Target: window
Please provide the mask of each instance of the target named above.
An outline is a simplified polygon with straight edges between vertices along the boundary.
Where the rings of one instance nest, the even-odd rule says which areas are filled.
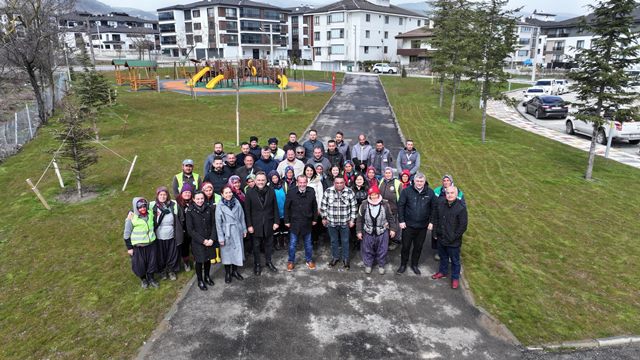
[[[340,23],[344,22],[344,13],[340,12],[341,13],[333,13],[328,16],[328,24],[335,23]]]
[[[240,16],[243,17],[256,18],[260,18],[260,10],[256,8],[254,8],[244,7],[240,9]]]
[[[385,24],[389,24],[389,16],[385,16]]]
[[[264,14],[263,18],[273,20],[280,20],[280,15],[277,11],[271,10],[264,10]]]
[[[186,35],[186,41],[187,45],[193,45],[193,35]]]
[[[113,34],[112,36],[112,40],[115,41],[121,41],[121,36],[118,34]]]
[[[365,38],[370,38],[370,32],[371,31],[367,30],[365,32]]]
[[[526,27],[522,26],[524,27],[520,27],[520,32],[523,33],[529,33],[533,30],[532,29],[531,27]]]
[[[320,32],[314,32],[314,40],[316,41],[320,41]]]
[[[388,46],[384,46],[383,49],[383,53],[386,54],[388,53]]]
[[[331,40],[331,31],[327,31],[327,40]]]
[[[330,49],[332,55],[343,55],[345,50],[345,46],[343,45],[332,45]]]
[[[421,20],[417,20],[417,26],[420,27],[421,25]]]
[[[201,30],[202,28],[202,27],[201,23],[193,23],[193,29],[196,30]]]
[[[411,48],[414,49],[419,49],[421,46],[421,40],[411,40]]]
[[[193,18],[197,18],[200,17],[200,10],[193,10],[192,12],[192,16]]]
[[[384,39],[388,39],[388,31],[385,31],[384,34]]]
[[[192,23],[185,23],[185,32],[189,33],[192,32]]]
[[[364,53],[367,54],[369,53],[369,46],[364,46]]]
[[[530,43],[530,39],[528,38],[520,38],[518,43],[519,43],[520,47],[521,46],[529,45]]]
[[[314,25],[320,25],[320,20],[319,16],[314,16]]]
[[[299,22],[299,17],[297,16],[292,16],[291,18],[291,22],[293,26],[298,26]]]
[[[175,24],[160,24],[159,27],[160,32],[175,32]]]
[[[210,19],[215,17],[215,8],[208,8],[207,11],[207,17],[210,18]]]
[[[254,21],[242,20],[241,23],[241,30],[248,31],[262,31],[262,30],[266,31],[270,30],[268,26],[265,26],[263,30],[261,27],[261,23],[258,21]]]
[[[194,42],[197,43],[202,43],[202,37],[201,35],[197,35],[195,36],[194,37]]]
[[[318,47],[314,48],[314,55],[319,56],[323,55],[322,54],[322,48]]]
[[[401,17],[399,17],[399,25],[403,25],[403,18]]]
[[[528,56],[528,50],[518,50],[517,55],[519,57],[523,57]]]
[[[370,22],[370,14],[366,14],[365,18],[366,22]]]
[[[159,21],[172,20],[174,20],[174,15],[173,11],[169,11],[171,12],[162,12],[158,13],[158,17]]]
[[[237,13],[235,8],[225,8],[225,17],[237,18]]]
[[[331,32],[331,39],[343,39],[344,37],[344,29],[332,29]]]
[[[191,11],[189,10],[184,10],[184,19],[187,20],[191,20]]]
[[[585,41],[583,40],[578,40],[576,45],[576,49],[583,49],[584,47],[584,45]]]

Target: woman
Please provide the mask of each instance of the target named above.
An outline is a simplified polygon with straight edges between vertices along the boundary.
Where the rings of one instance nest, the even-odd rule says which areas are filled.
[[[143,197],[134,197],[132,203],[132,210],[129,211],[125,224],[123,235],[128,254],[131,258],[132,270],[141,280],[141,285],[144,290],[150,286],[157,288],[158,284],[154,278],[154,274],[157,269],[157,244],[154,230],[153,217],[148,215],[148,203]]]
[[[354,166],[352,161],[347,159],[344,163],[343,168],[343,175],[342,175],[345,181],[345,186],[350,187],[351,187],[354,181],[357,174],[358,173],[354,170]]]
[[[320,165],[319,163],[315,165],[315,171],[318,178],[322,183],[323,185],[323,188],[326,183],[326,175],[324,171],[324,168],[321,163]],[[304,170],[303,173],[304,175]]]
[[[293,189],[293,187],[289,187],[285,190],[284,182],[280,180],[280,176],[276,170],[272,170],[268,175],[269,185],[275,192],[279,215],[279,227],[274,233],[274,250],[281,250],[285,249],[285,245],[288,232],[284,222],[284,206],[286,198],[286,194],[289,189]]]
[[[333,165],[330,169],[330,170],[326,177],[324,185],[324,189],[326,189],[332,186],[333,186],[335,178],[340,177],[340,169],[337,165]]]
[[[366,179],[368,183],[369,187],[371,187],[378,184],[378,180],[376,177],[376,171],[374,167],[372,166],[368,166],[366,172]]]
[[[351,187],[355,194],[356,201],[358,210],[361,204],[367,199],[368,193],[369,185],[365,178],[362,174],[358,174],[355,178],[352,186]],[[361,242],[356,238],[356,232],[355,227],[350,228],[350,238],[353,242],[353,249],[356,250],[360,249]]]
[[[202,191],[205,196],[205,202],[211,207],[218,203],[221,199],[220,195],[214,193],[214,188],[212,183],[207,181],[205,181],[202,185]]]
[[[215,282],[210,278],[211,260],[215,258],[215,247],[218,245],[216,227],[214,215],[216,205],[210,206],[205,200],[205,195],[200,192],[196,192],[194,196],[194,200],[187,213],[187,230],[192,239],[192,251],[195,261],[195,266],[198,283],[198,287],[203,291],[208,290],[207,285],[213,286]]]
[[[319,238],[325,234],[325,228],[322,224],[321,219],[319,213],[319,208],[324,192],[325,188],[323,184],[322,177],[317,174],[312,165],[308,164],[304,167],[303,173],[307,179],[307,187],[312,188],[315,192],[317,207],[315,217],[316,224],[312,228],[312,242],[316,247],[319,240]]]
[[[291,166],[287,166],[285,169],[285,176],[282,180],[283,185],[285,189],[285,193],[289,191],[289,189],[294,188],[296,185],[296,181],[294,168]]]
[[[401,174],[400,178],[401,186],[401,190],[403,190],[411,185],[410,176],[410,172],[408,169],[404,169]]]
[[[243,209],[239,201],[234,197],[234,193],[230,187],[226,186],[222,188],[222,198],[221,203],[216,207],[215,218],[217,226],[218,239],[221,249],[221,254],[222,262],[225,267],[225,283],[230,283],[232,280],[232,276],[239,280],[244,280],[238,270],[238,266],[243,266],[244,254],[243,243],[243,239],[247,234],[247,229]]]
[[[384,275],[389,242],[389,239],[394,237],[397,230],[397,226],[395,218],[392,214],[387,200],[382,199],[378,188],[374,186],[369,189],[368,194],[368,199],[360,205],[357,215],[356,226],[357,238],[362,241],[361,250],[361,257],[365,266],[365,273],[370,274],[375,261],[377,261],[379,268],[378,270],[380,275]]]
[[[171,200],[167,186],[162,186],[156,189],[156,199],[149,204],[150,213],[154,215],[154,228],[158,245],[157,267],[163,281],[168,278],[174,282],[176,279],[176,274],[179,270],[178,244],[176,237],[178,223],[177,218],[177,206],[176,202]]]
[[[255,185],[255,181],[256,175],[254,174],[249,174],[246,178],[245,180],[246,184],[243,190],[246,195],[247,190],[254,187]]]
[[[180,190],[180,194],[176,200],[178,207],[177,217],[178,217],[176,229],[176,241],[180,243],[180,252],[183,262],[185,271],[191,271],[190,260],[190,254],[191,238],[186,230],[186,214],[190,205],[193,201],[192,200],[193,186],[188,183],[184,183],[183,187]]]
[[[236,175],[232,175],[229,179],[227,185],[232,191],[233,192],[233,196],[239,201],[241,205],[244,205],[245,199],[245,195],[241,187],[241,181],[240,177]]]

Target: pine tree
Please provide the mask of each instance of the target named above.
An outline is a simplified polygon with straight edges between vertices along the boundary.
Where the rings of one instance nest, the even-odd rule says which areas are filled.
[[[577,100],[575,104],[578,110],[576,118],[593,124],[593,131],[585,177],[588,181],[592,179],[597,134],[607,120],[602,116],[606,113],[609,118],[623,121],[630,113],[629,107],[636,98],[635,94],[628,93],[625,89],[631,79],[629,74],[626,70],[639,62],[638,56],[640,49],[636,36],[631,29],[634,23],[632,13],[637,6],[637,2],[633,0],[599,0],[596,5],[589,5],[594,12],[582,20],[581,27],[584,31],[593,35],[590,48],[579,49],[575,57],[579,68],[578,72],[572,72],[568,75],[575,82],[574,87],[577,94]]]

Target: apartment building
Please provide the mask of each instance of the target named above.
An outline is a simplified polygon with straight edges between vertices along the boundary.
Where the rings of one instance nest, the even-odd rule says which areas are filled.
[[[400,65],[430,70],[432,57],[434,53],[434,48],[428,43],[433,36],[431,26],[427,25],[420,28],[396,35],[395,37],[398,42],[397,49],[397,53]]]
[[[112,52],[136,51],[142,46],[149,50],[160,50],[158,22],[131,16],[125,13],[115,12],[104,15],[97,15],[86,13],[75,12],[63,15],[58,19],[58,25],[64,32],[63,38],[66,45],[71,51],[77,50],[81,43],[99,50],[106,50]]]
[[[364,61],[380,61],[399,62],[400,58],[397,52],[397,41],[395,36],[423,26],[429,23],[427,17],[390,4],[388,0],[343,0],[309,11],[307,15],[313,15],[313,52],[314,68],[320,70],[347,70],[349,66],[355,66],[355,71],[358,67],[358,63]]]
[[[302,59],[306,61],[311,61],[313,58],[312,50],[313,46],[313,16],[307,14],[314,9],[307,6],[303,6],[285,9],[289,12],[288,20],[289,30],[290,30],[288,40],[288,54],[290,59]]]
[[[207,0],[183,5],[178,5],[157,9],[159,21],[160,42],[163,53],[170,56],[196,58],[224,58],[228,59],[245,58],[258,58],[275,60],[287,58],[288,38],[287,11],[278,7],[263,3],[246,0]]]

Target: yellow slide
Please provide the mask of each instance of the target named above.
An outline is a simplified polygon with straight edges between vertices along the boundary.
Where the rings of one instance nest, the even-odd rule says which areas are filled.
[[[256,76],[257,72],[256,68],[254,67],[256,66],[251,66],[251,74],[252,76]]]
[[[282,89],[286,89],[287,88],[288,80],[286,76],[287,75],[278,75],[277,78],[280,79],[280,84],[277,86]]]
[[[224,75],[220,74],[215,77],[206,84],[206,88],[209,89],[213,89],[220,81],[224,79]]]
[[[210,71],[210,68],[209,67],[205,67],[201,70],[187,82],[187,85],[190,86],[195,86],[196,83],[206,74]]]

